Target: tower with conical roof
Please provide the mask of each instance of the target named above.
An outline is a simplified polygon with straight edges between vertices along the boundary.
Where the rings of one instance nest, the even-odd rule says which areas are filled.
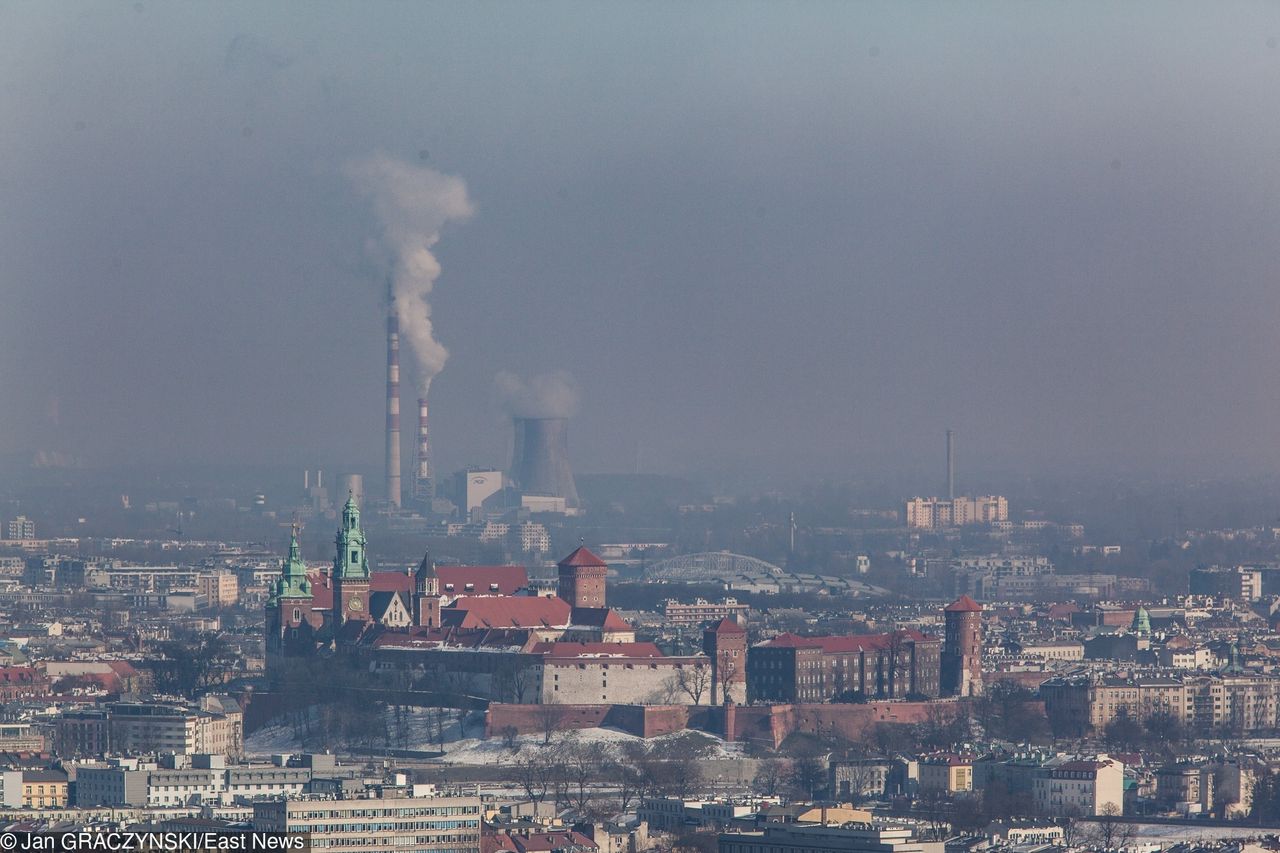
[[[604,608],[606,604],[606,587],[607,565],[583,545],[581,545],[557,564],[558,573],[557,596],[575,608]]]
[[[350,621],[366,621],[370,619],[368,606],[370,577],[366,551],[367,540],[360,523],[360,512],[352,494],[348,499],[343,509],[340,526],[335,538],[336,551],[333,566],[334,607],[333,622],[335,629]]]
[[[439,593],[439,579],[434,562],[428,550],[414,574],[414,589],[412,607],[412,615],[414,624],[421,627],[434,628],[439,627],[441,603]]]

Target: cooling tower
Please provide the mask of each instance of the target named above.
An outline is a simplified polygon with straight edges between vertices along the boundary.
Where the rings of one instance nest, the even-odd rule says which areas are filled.
[[[567,452],[567,418],[531,418],[515,417],[513,421],[515,435],[511,476],[523,494],[559,497],[565,499],[566,506],[578,507],[578,496]]]
[[[354,499],[358,507],[363,507],[364,503],[364,486],[363,475],[347,473],[339,475],[339,491],[338,495],[339,499],[345,501],[344,494],[350,494]]]

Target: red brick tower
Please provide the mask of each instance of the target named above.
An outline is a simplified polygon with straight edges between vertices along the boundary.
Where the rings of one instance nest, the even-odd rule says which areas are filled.
[[[606,585],[607,565],[584,546],[581,546],[558,563],[558,581],[557,596],[575,608],[604,608],[606,604]]]
[[[435,564],[428,551],[414,574],[414,592],[412,598],[412,612],[413,624],[420,627],[435,628],[440,627],[440,618],[441,602],[439,594],[439,582]]]
[[[982,693],[981,661],[982,647],[982,606],[967,595],[963,595],[944,609],[945,633],[942,660],[941,685],[944,693],[959,696],[972,696]]]
[[[726,617],[714,626],[706,628],[703,635],[703,650],[712,662],[712,684],[711,701],[713,705],[733,701],[740,703],[745,700],[747,639],[746,630],[732,618]]]

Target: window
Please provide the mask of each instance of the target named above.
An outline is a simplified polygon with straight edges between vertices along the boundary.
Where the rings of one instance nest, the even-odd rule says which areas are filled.
[[[356,550],[351,550],[351,562],[358,562],[359,558],[359,552]]]

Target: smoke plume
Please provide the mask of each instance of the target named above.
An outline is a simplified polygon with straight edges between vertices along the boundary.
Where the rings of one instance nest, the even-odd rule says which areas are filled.
[[[431,250],[438,240],[441,228],[448,222],[467,220],[475,212],[463,179],[379,154],[349,163],[344,171],[360,193],[370,198],[382,230],[381,237],[368,247],[391,268],[392,295],[399,317],[400,331],[415,359],[423,396],[447,360],[448,351],[434,336],[429,298],[441,267]]]
[[[577,386],[571,375],[565,372],[556,372],[535,376],[527,381],[513,373],[503,371],[496,376],[495,384],[504,409],[509,414],[516,417],[557,418],[571,417],[576,412],[578,401]]]

